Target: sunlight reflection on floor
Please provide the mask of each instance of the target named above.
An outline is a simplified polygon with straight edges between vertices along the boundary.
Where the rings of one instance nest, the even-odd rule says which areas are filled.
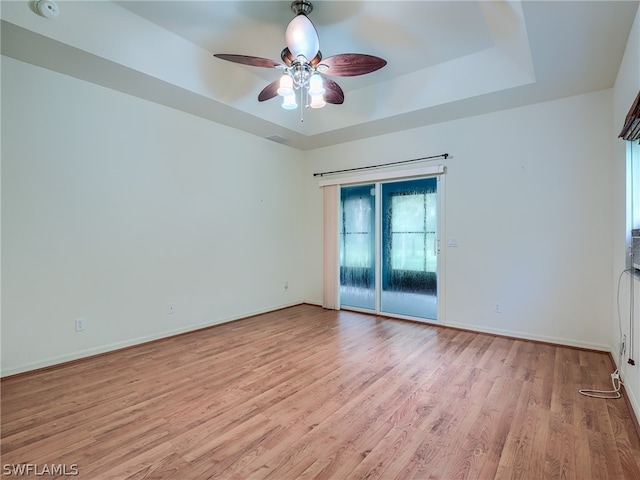
[[[427,319],[437,320],[437,295],[409,293],[390,291],[383,291],[381,297],[381,313],[387,313],[403,315]],[[368,289],[353,287],[341,286],[340,291],[340,300],[341,306],[375,310],[375,291],[372,289]]]

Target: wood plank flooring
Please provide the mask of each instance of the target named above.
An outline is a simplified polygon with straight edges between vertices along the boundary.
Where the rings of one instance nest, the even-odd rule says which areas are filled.
[[[5,379],[1,382],[2,476],[10,477],[7,466],[31,464],[39,470],[62,465],[81,479],[239,479],[243,480],[352,479],[640,479],[640,441],[624,400],[591,399],[578,394],[580,388],[611,389],[612,363],[606,354],[491,336],[343,311],[338,312],[302,305],[53,368]],[[70,478],[55,473],[44,478]]]

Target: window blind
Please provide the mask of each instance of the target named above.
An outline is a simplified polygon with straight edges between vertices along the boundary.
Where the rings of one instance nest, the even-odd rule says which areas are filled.
[[[624,126],[618,137],[630,141],[640,140],[640,91],[634,102],[625,119]]]

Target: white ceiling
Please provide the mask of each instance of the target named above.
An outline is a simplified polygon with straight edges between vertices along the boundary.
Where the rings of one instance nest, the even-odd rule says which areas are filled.
[[[264,137],[281,136],[285,144],[302,149],[309,149],[449,120],[609,88],[613,85],[638,5],[638,1],[313,1],[314,8],[309,17],[318,31],[323,57],[341,53],[366,53],[387,59],[387,66],[371,74],[348,78],[334,78],[345,91],[345,103],[302,112],[282,110],[278,98],[258,103],[257,96],[264,86],[281,76],[278,70],[238,65],[212,57],[214,53],[244,54],[279,60],[287,24],[293,17],[289,1],[58,1],[59,15],[51,20],[38,15],[33,1],[1,1],[2,54],[178,109]]]

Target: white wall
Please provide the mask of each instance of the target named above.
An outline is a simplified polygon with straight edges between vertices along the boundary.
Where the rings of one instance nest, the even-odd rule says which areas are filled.
[[[612,348],[611,352],[617,363],[623,380],[637,417],[640,418],[640,279],[635,280],[635,325],[634,330],[635,366],[628,365],[629,350],[622,359],[619,355],[620,335],[627,335],[628,345],[630,341],[630,275],[623,274],[618,288],[618,280],[626,265],[627,246],[630,236],[630,225],[626,223],[626,156],[627,142],[616,139],[613,146],[613,159],[612,164],[614,188],[613,192],[613,266],[612,295],[616,298],[620,288],[620,312],[615,301],[611,312]],[[625,117],[640,89],[640,11],[638,9],[613,91],[613,128],[612,137],[617,137],[623,126]]]
[[[309,153],[306,179],[308,220],[306,267],[308,277],[306,299],[319,302],[321,298],[321,191],[311,173],[448,153],[453,156],[443,162],[447,166],[444,214],[446,225],[440,237],[454,236],[458,238],[459,247],[444,249],[444,315],[440,320],[442,324],[609,351],[611,343],[609,321],[611,309],[612,180],[611,89],[594,93],[441,124],[316,150]],[[496,302],[502,305],[502,313],[493,312]]]
[[[301,206],[301,152],[171,109],[2,56],[2,376],[301,302],[303,294]],[[74,326],[76,317],[86,318],[87,330],[76,334]],[[167,314],[167,302],[176,303],[176,314]]]

